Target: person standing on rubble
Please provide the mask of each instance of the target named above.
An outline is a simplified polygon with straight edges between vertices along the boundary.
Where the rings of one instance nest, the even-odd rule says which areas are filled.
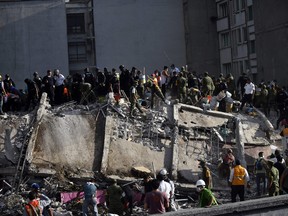
[[[266,193],[266,171],[264,167],[266,166],[266,162],[264,158],[263,152],[259,152],[258,155],[258,157],[255,162],[254,167],[254,172],[256,175],[257,192],[257,196],[261,196],[261,182],[263,182],[263,186],[262,193],[264,196]]]
[[[138,96],[137,91],[136,87],[137,89],[138,80],[134,80],[133,84],[130,89],[130,112],[129,116],[132,117],[134,117],[134,113],[135,105],[136,107],[139,111],[140,113],[144,113],[143,112],[138,101]]]
[[[254,96],[255,90],[255,86],[252,82],[250,78],[248,78],[247,81],[246,85],[244,87],[245,91],[241,102],[240,110],[242,111],[243,108],[246,103],[249,103],[252,108],[252,104]]]
[[[177,86],[178,90],[177,88],[178,98],[180,103],[184,103],[186,102],[187,92],[187,84],[188,86],[187,80],[184,76],[183,72],[180,72],[178,76],[177,82]]]
[[[275,196],[279,195],[279,172],[277,168],[275,167],[274,166],[274,161],[270,160],[269,159],[267,163],[268,165],[268,188],[269,196]]]
[[[175,187],[174,182],[170,179],[169,179],[167,170],[165,168],[161,168],[159,172],[157,178],[157,179],[161,180],[159,189],[160,191],[168,193],[168,187],[165,187],[167,186],[163,184],[161,179],[163,179],[164,182],[170,184],[171,190],[169,194],[167,196],[169,200],[169,207],[168,211],[177,211],[177,209],[175,201]]]
[[[200,163],[199,164],[202,169],[202,179],[204,180],[206,188],[210,189],[211,191],[212,187],[212,179],[211,172],[207,165],[205,161],[201,160],[199,160]]]
[[[52,75],[52,71],[51,70],[47,70],[47,75],[43,77],[43,78],[42,82],[44,86],[43,91],[44,92],[46,92],[48,97],[50,101],[51,106],[54,106],[54,87],[55,89],[54,83],[54,79]]]
[[[64,90],[65,78],[63,74],[61,74],[59,69],[55,69],[54,71],[54,75],[55,91],[55,104],[59,105],[63,103],[63,96]]]
[[[215,197],[211,191],[211,190],[206,187],[205,186],[205,181],[201,179],[196,182],[196,189],[200,196],[199,199],[199,206],[202,207],[210,207],[214,205],[218,205],[217,201]]]
[[[235,167],[231,170],[229,181],[229,183],[231,186],[231,198],[232,202],[236,202],[236,198],[238,194],[239,195],[240,201],[244,201],[245,185],[247,182],[247,187],[250,188],[249,179],[250,181],[249,176],[247,170],[243,167],[242,167],[239,159],[236,159],[235,163]]]
[[[202,92],[204,93],[205,97],[209,95],[212,96],[213,94],[213,92],[215,89],[214,83],[211,77],[210,77],[208,72],[206,71],[204,74],[204,76],[202,80]]]
[[[98,211],[96,198],[96,194],[97,188],[95,184],[91,182],[86,182],[84,185],[84,199],[82,207],[83,215],[84,216],[88,216],[88,212],[89,206],[92,206],[93,216],[98,216]]]
[[[112,185],[109,186],[106,191],[107,192],[106,197],[106,203],[108,208],[108,212],[112,214],[124,215],[123,214],[124,208],[122,200],[122,196],[123,192],[122,188],[118,185],[117,186],[117,181],[116,179],[112,179]]]

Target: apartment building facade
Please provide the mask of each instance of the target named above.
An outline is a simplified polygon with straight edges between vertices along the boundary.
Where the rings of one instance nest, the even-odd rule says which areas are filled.
[[[226,75],[230,73],[237,78],[243,73],[248,73],[251,78],[256,79],[258,74],[257,63],[257,56],[255,46],[255,30],[253,14],[253,0],[216,0],[217,10],[217,29],[219,45],[220,65],[220,69],[223,74]]]

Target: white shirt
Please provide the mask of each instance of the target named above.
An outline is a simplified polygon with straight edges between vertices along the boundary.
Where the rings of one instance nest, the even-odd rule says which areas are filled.
[[[255,90],[255,86],[251,81],[250,83],[246,83],[244,87],[245,91],[244,95],[245,94],[253,94]]]
[[[172,190],[171,185],[167,182],[163,180],[160,182],[159,189],[158,187],[159,191],[167,193],[166,194],[168,199],[170,198],[170,194]]]
[[[59,86],[64,84],[65,77],[61,74],[57,75],[59,76],[54,76],[55,84],[55,86]]]

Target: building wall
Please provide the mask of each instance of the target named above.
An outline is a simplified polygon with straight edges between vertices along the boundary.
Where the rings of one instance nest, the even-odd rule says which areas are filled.
[[[9,72],[12,79],[15,81],[18,88],[25,88],[24,78],[32,78],[33,72],[38,71],[41,76],[47,75],[46,74],[47,69],[52,69],[59,68],[65,76],[68,74],[68,60],[65,4],[63,0],[49,0],[45,1],[33,1],[6,3],[8,2],[0,2],[0,72],[2,76]]]
[[[134,66],[142,70],[145,66],[146,74],[150,74],[156,69],[162,69],[164,65],[170,66],[173,63],[179,67],[186,64],[183,14],[182,1],[176,0],[121,0],[99,1],[94,0],[94,16],[96,43],[96,65],[101,68],[106,67],[110,70],[114,67],[118,69],[120,64],[124,64],[126,68],[130,69]]]
[[[288,53],[288,1],[278,0],[271,1],[267,0],[254,0],[254,15],[256,42],[256,49],[258,62],[259,82],[262,78],[266,81],[276,79],[280,85],[288,85],[287,77],[288,69],[288,63],[287,59]]]
[[[215,1],[203,0],[183,0],[185,27],[186,38],[187,60],[188,65],[191,70],[195,70],[199,74],[203,74],[204,71],[208,71],[211,75],[218,75],[220,71],[219,61],[218,38],[216,28],[216,23],[217,13]]]

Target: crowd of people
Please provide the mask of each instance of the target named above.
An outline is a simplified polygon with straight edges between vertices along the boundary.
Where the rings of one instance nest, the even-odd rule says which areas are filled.
[[[118,70],[114,68],[110,71],[106,68],[102,69],[96,68],[91,71],[86,67],[82,73],[75,73],[66,77],[57,69],[53,70],[47,70],[46,75],[42,78],[37,72],[33,73],[33,78],[26,78],[24,81],[27,86],[25,90],[17,89],[15,83],[7,73],[4,80],[0,75],[0,80],[2,89],[1,94],[0,115],[7,111],[32,110],[40,99],[42,93],[46,92],[52,106],[61,104],[70,100],[74,100],[78,103],[88,103],[91,96],[95,96],[95,101],[98,96],[105,96],[108,92],[113,92],[116,101],[125,96],[130,99],[130,116],[135,115],[135,107],[142,113],[141,104],[153,108],[156,100],[162,101],[167,104],[167,96],[171,99],[177,99],[182,103],[193,105],[204,106],[204,104],[210,103],[210,109],[226,112],[231,112],[233,108],[240,104],[240,109],[253,107],[262,108],[264,113],[268,117],[272,109],[277,112],[278,117],[276,128],[279,128],[280,123],[288,117],[288,94],[285,87],[280,87],[275,80],[267,82],[262,81],[258,84],[254,84],[247,73],[243,73],[236,81],[231,73],[226,76],[222,75],[211,77],[207,71],[199,75],[194,71],[190,71],[185,67],[178,68],[173,63],[170,67],[166,66],[161,70],[156,69],[153,73],[147,73],[134,67],[129,70],[124,65],[120,65]]]

